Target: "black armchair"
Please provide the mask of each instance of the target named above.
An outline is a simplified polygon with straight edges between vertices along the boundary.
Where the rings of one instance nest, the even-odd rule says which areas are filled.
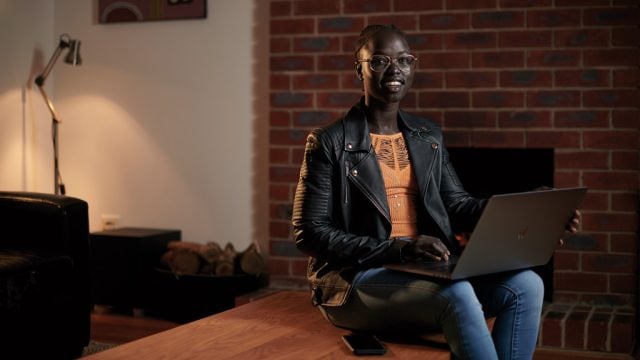
[[[70,197],[46,194],[19,192],[0,192],[0,358],[31,358],[70,359],[80,356],[90,337],[90,316],[91,308],[89,275],[88,206],[85,201]]]

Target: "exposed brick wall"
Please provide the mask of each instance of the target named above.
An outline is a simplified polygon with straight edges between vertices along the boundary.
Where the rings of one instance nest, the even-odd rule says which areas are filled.
[[[313,128],[330,122],[355,103],[361,94],[360,85],[354,75],[353,43],[363,26],[377,22],[394,23],[409,34],[411,48],[419,59],[413,90],[402,103],[404,110],[429,117],[440,123],[445,131],[445,143],[450,147],[482,147],[555,148],[555,187],[586,186],[591,188],[584,203],[582,231],[556,253],[554,282],[556,302],[635,306],[637,287],[639,156],[639,17],[638,0],[338,0],[290,1],[273,0],[270,4],[271,77],[270,152],[270,193],[271,215],[270,238],[271,272],[274,277],[303,278],[306,260],[295,248],[290,231],[291,205],[301,162],[306,134]]]

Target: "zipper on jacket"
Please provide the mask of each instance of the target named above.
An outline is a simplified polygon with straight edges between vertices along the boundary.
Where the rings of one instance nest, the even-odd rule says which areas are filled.
[[[349,162],[347,161],[345,161],[345,172],[344,191],[344,204],[348,204],[349,202],[348,196],[349,194],[349,182],[348,178],[349,172]]]

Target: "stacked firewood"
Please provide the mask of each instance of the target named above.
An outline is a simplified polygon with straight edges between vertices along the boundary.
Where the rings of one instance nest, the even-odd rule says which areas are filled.
[[[166,265],[171,271],[179,275],[212,275],[225,276],[245,273],[243,274],[258,275],[264,273],[266,269],[265,261],[259,252],[256,245],[253,243],[245,250],[238,253],[230,242],[223,248],[215,242],[209,242],[205,244],[181,241],[172,241],[167,245],[167,250],[161,259],[162,264]]]

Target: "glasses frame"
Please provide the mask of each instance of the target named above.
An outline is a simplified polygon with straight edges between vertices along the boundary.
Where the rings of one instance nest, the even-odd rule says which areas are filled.
[[[369,67],[372,72],[382,73],[388,70],[389,67],[394,61],[397,68],[402,72],[407,73],[411,71],[415,68],[418,58],[414,55],[410,54],[404,55],[397,57],[393,57],[385,55],[373,55],[372,58],[366,59],[358,59],[355,63],[356,65],[365,62],[369,63]],[[371,62],[373,59],[373,57],[383,57],[388,59],[388,65],[382,70],[375,70]],[[402,69],[397,62],[399,58],[405,58],[410,57],[414,59],[409,69],[405,70]]]

